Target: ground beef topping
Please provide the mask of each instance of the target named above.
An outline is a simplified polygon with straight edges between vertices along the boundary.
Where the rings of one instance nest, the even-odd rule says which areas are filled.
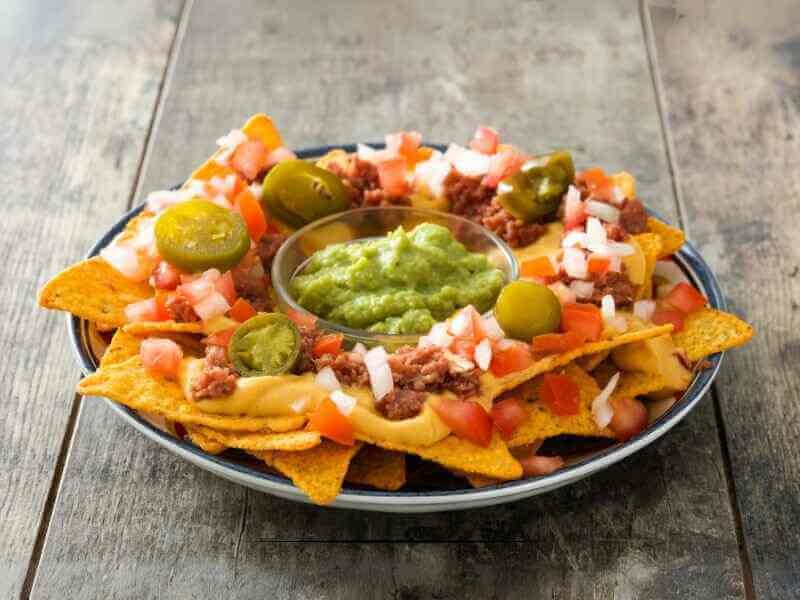
[[[326,367],[330,367],[333,371],[341,384],[351,386],[368,386],[370,385],[368,372],[364,363],[363,358],[360,354],[352,352],[342,352],[336,355],[330,354],[321,355],[323,356],[313,359],[315,371],[319,371]]]
[[[545,225],[537,223],[525,223],[511,215],[495,198],[484,210],[481,222],[486,228],[492,231],[512,247],[522,247],[532,244],[542,236],[547,230]]]
[[[231,270],[237,295],[248,301],[254,309],[261,312],[268,311],[273,308],[273,302],[269,294],[268,279],[263,266],[263,262],[260,256],[260,244],[257,249],[249,251],[236,267]]]
[[[634,199],[626,199],[620,211],[619,224],[628,234],[638,234],[647,231],[647,215],[644,206],[641,201]]]
[[[617,307],[628,305],[633,302],[634,290],[634,286],[625,273],[613,272],[609,272],[604,275],[594,280],[594,289],[591,301],[599,305],[602,299],[606,295],[611,295],[613,298]]]
[[[372,191],[380,191],[379,177],[377,168],[374,164],[360,159],[357,155],[352,155],[348,161],[347,165],[343,166],[337,163],[332,163],[327,166],[327,169],[341,178],[345,186],[350,193],[353,206],[362,206],[365,202],[365,193]]]
[[[226,350],[223,346],[209,345],[206,349],[203,370],[191,386],[193,399],[212,398],[229,395],[235,391],[238,377],[228,360]]]
[[[479,222],[485,209],[489,204],[496,190],[482,184],[482,178],[466,176],[452,169],[443,182],[443,192],[450,205],[450,212],[475,220]]]
[[[411,418],[419,414],[423,407],[427,395],[426,393],[408,389],[395,388],[394,390],[375,402],[375,406],[379,412],[391,420],[401,420]]]
[[[259,241],[256,247],[256,251],[261,261],[264,273],[269,275],[273,260],[280,247],[286,240],[288,236],[278,233],[265,233]]]
[[[166,299],[164,304],[165,308],[171,319],[177,322],[191,322],[198,321],[199,317],[195,312],[187,298],[179,294],[170,294]]]

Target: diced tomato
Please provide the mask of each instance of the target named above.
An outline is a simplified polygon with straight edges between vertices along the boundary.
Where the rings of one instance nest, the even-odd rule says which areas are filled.
[[[454,434],[479,446],[486,447],[490,446],[492,435],[492,422],[488,414],[481,405],[469,400],[461,400],[450,397],[440,397],[438,402],[433,404],[434,409],[443,422],[452,430]]]
[[[633,437],[645,429],[648,423],[648,413],[647,409],[643,403],[635,398],[627,397],[618,397],[610,400],[614,413],[609,426],[614,433],[617,439],[621,441],[626,441]]]
[[[152,374],[174,379],[177,375],[180,364],[183,357],[183,353],[181,348],[177,343],[172,340],[164,338],[148,338],[141,341],[139,351],[145,370]]]
[[[559,333],[545,334],[534,337],[532,341],[532,349],[535,355],[540,355],[559,354],[567,352],[579,347],[585,343],[585,337],[574,331],[570,331],[563,333]]]
[[[611,258],[594,255],[590,255],[588,262],[588,272],[599,277],[605,275],[610,270],[611,264]]]
[[[352,446],[355,442],[353,425],[347,417],[340,412],[332,400],[326,397],[322,400],[314,411],[308,415],[310,429],[316,431],[326,438],[343,445]]]
[[[469,144],[470,148],[481,153],[490,155],[496,153],[499,140],[499,136],[496,130],[486,126],[482,126],[478,128]]]
[[[548,373],[543,376],[543,383],[541,387],[539,395],[540,399],[549,409],[554,414],[558,416],[566,416],[578,414],[579,409],[579,400],[580,396],[579,389],[575,382],[568,375]]]
[[[253,241],[258,242],[266,232],[268,227],[266,218],[264,212],[260,203],[248,188],[244,188],[236,197],[234,203],[235,208],[242,216],[247,226],[250,236]]]
[[[152,297],[141,301],[129,304],[124,309],[125,318],[130,322],[162,321],[169,320],[170,316],[164,307],[162,302],[156,297]]]
[[[268,168],[283,161],[296,159],[297,155],[292,151],[285,147],[281,146],[273,150],[268,154],[264,168]]]
[[[231,305],[235,303],[237,297],[234,279],[231,271],[227,271],[215,282],[215,290],[222,294],[226,301]]]
[[[249,140],[239,145],[232,154],[230,161],[231,166],[243,176],[248,182],[252,182],[262,170],[266,169],[267,159],[269,152],[264,144],[259,140]]]
[[[523,154],[518,153],[512,149],[508,149],[497,152],[490,157],[489,166],[489,170],[482,180],[483,186],[494,188],[498,186],[499,182],[519,171],[523,164],[527,161],[529,157]]]
[[[576,177],[577,180],[584,183],[588,189],[592,198],[609,201],[613,199],[613,181],[605,174],[603,170],[597,167],[593,167],[577,174]]]
[[[239,322],[244,322],[252,317],[257,315],[257,311],[248,301],[243,298],[238,298],[233,304],[229,312],[229,316]]]
[[[534,454],[529,456],[523,457],[517,459],[522,467],[524,475],[528,477],[540,476],[549,474],[563,467],[565,463],[562,457],[558,456],[539,456]]]
[[[418,159],[418,151],[422,137],[419,132],[399,132],[386,135],[386,149],[391,156],[399,156],[405,159],[408,164],[415,164]]]
[[[676,284],[664,299],[666,303],[688,315],[705,307],[707,300],[696,288],[685,282],[681,282]]]
[[[586,303],[576,303],[563,305],[561,317],[561,327],[564,332],[573,332],[579,335],[587,341],[596,341],[601,338],[603,329],[603,321],[601,312],[596,306]]]
[[[500,377],[526,368],[532,364],[533,360],[530,345],[523,342],[504,340],[500,343],[496,344],[493,350],[493,354],[490,369],[493,375]]]
[[[682,331],[686,315],[681,310],[666,308],[658,309],[652,315],[651,320],[654,324],[661,325],[672,323],[674,326],[673,333]]]
[[[383,190],[391,196],[404,196],[407,192],[406,169],[406,161],[403,157],[385,160],[379,163],[377,167],[380,185]]]
[[[152,284],[156,289],[165,290],[173,290],[179,285],[181,273],[178,269],[169,263],[162,260],[157,265],[152,274]]]
[[[238,327],[232,327],[227,329],[221,330],[211,334],[203,338],[203,342],[207,345],[221,346],[227,349],[230,340]]]
[[[548,256],[542,256],[534,259],[523,262],[521,266],[521,273],[523,277],[534,277],[545,278],[554,277],[557,273],[552,262]]]
[[[476,342],[474,340],[457,337],[452,341],[450,348],[452,352],[465,358],[471,361],[474,360],[474,354],[476,346]]]
[[[318,338],[312,349],[312,354],[318,358],[326,354],[331,354],[336,355],[341,352],[343,340],[343,334],[327,334]]]
[[[492,404],[491,417],[495,427],[505,439],[510,438],[519,425],[528,418],[528,414],[520,400],[516,398],[511,397]]]
[[[296,309],[287,309],[286,315],[290,320],[294,322],[297,326],[310,329],[316,326],[317,317],[308,313],[295,310]]]

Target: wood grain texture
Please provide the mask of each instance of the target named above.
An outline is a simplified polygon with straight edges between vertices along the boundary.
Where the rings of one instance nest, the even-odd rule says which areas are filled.
[[[63,314],[47,313],[35,306],[36,291],[45,280],[81,256],[127,204],[138,167],[175,23],[176,2],[140,1],[109,10],[104,1],[63,1],[5,0],[0,8],[0,89],[0,114],[4,115],[0,136],[0,193],[5,211],[0,226],[0,250],[4,285],[0,291],[0,354],[0,379],[5,383],[0,416],[0,598],[11,598],[19,595],[32,554],[75,398],[73,387],[79,377],[68,345]]]
[[[86,399],[34,589],[34,597],[49,598],[66,592],[83,598],[198,597],[460,597],[665,598],[735,598],[744,592],[712,406],[708,401],[663,440],[620,465],[579,484],[518,504],[462,513],[407,516],[367,514],[296,505],[226,483],[180,461],[123,426],[98,400]],[[377,139],[387,130],[414,127],[433,141],[467,140],[478,123],[490,122],[523,148],[574,147],[579,163],[629,169],[640,177],[642,197],[674,220],[676,214],[637,8],[630,2],[571,3],[384,3],[240,2],[233,11],[213,1],[195,1],[143,177],[143,192],[180,181],[212,149],[213,139],[260,109],[273,115],[291,146]]]
[[[797,244],[800,171],[800,15],[796,2],[770,2],[763,6],[737,1],[735,10],[726,2],[678,3],[676,10],[655,7],[651,10],[660,69],[690,236],[718,274],[732,310],[755,325],[757,336],[745,349],[729,353],[718,382],[717,394],[727,436],[745,543],[745,559],[752,563],[752,586],[758,598],[800,598],[800,534],[796,525],[800,514],[800,400],[798,382],[800,279],[800,251]]]

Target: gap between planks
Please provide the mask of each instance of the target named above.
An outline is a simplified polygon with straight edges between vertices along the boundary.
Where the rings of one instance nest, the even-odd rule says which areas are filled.
[[[51,482],[42,512],[34,544],[20,595],[20,600],[28,600],[32,592],[48,533],[53,511],[58,497],[67,460],[73,441],[82,406],[82,396],[75,394],[55,465]],[[131,188],[131,193],[126,202],[126,211],[130,209],[139,192],[140,180],[150,153],[150,146],[153,134],[162,114],[164,99],[174,71],[177,54],[184,36],[193,0],[184,0],[173,39],[168,50],[166,62],[155,100],[155,104],[149,126],[145,135],[143,152],[136,170]]]
[[[682,193],[679,170],[669,124],[665,93],[661,81],[653,25],[650,10],[651,0],[639,0],[639,9],[647,58],[653,85],[665,152],[678,214],[679,225],[689,236],[690,232],[688,226]],[[753,582],[752,565],[749,551],[745,537],[742,518],[738,503],[735,480],[733,474],[726,430],[719,399],[720,394],[715,382],[708,394],[713,405],[723,465],[723,470],[730,507],[734,523],[746,600],[754,600],[756,596]]]

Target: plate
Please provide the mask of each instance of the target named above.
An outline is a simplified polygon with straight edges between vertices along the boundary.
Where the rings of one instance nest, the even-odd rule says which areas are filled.
[[[405,491],[389,492],[360,489],[345,484],[332,507],[383,512],[416,513],[470,509],[512,502],[547,492],[583,479],[616,463],[656,441],[684,418],[696,405],[710,387],[720,368],[724,352],[709,357],[710,366],[697,374],[684,394],[641,433],[628,441],[602,449],[576,459],[565,467],[549,475],[503,483],[483,488],[433,491]],[[287,479],[258,469],[254,464],[228,457],[209,455],[190,443],[176,438],[127,407],[106,400],[109,407],[123,420],[150,439],[181,458],[222,478],[268,494],[299,502],[310,503],[307,497]],[[693,245],[687,241],[674,258],[688,277],[705,295],[711,307],[726,311],[724,297],[714,274]],[[91,348],[89,322],[68,314],[68,331],[81,371],[86,374],[96,371],[97,361]],[[94,244],[87,257],[95,256],[124,228],[128,221],[142,210],[143,205],[128,212]],[[297,151],[298,157],[311,159],[320,156],[335,148],[342,148],[349,152],[355,151],[355,144],[312,148]],[[658,218],[658,214],[648,209],[649,213]]]

